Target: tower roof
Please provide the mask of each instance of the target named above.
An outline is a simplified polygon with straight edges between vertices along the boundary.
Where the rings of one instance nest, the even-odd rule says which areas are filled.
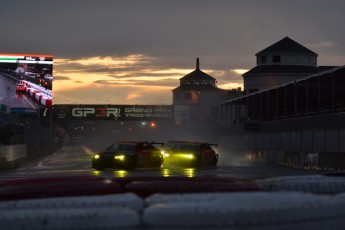
[[[284,53],[305,54],[314,55],[318,56],[319,55],[312,51],[293,40],[288,37],[286,37],[281,40],[266,48],[256,54],[256,56],[260,55],[269,54]]]
[[[211,84],[205,84],[203,85],[181,85],[172,90],[173,91],[186,91],[190,90],[211,91],[223,91],[223,89],[221,89]]]
[[[183,81],[188,80],[204,79],[207,80],[213,80],[215,81],[216,79],[207,74],[201,70],[200,69],[199,62],[199,58],[197,58],[196,61],[196,69],[190,73],[179,79]]]
[[[260,65],[262,66],[257,66],[248,71],[242,75],[244,77],[252,75],[265,74],[267,75],[267,73],[272,74],[297,74],[308,75],[313,74],[319,72],[319,71],[318,67],[311,66],[293,65]]]

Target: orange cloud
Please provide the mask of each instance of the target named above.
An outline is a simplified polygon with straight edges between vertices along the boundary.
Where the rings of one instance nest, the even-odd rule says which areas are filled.
[[[190,69],[178,68],[166,68],[162,69],[159,65],[155,63],[156,59],[147,55],[141,54],[134,54],[125,56],[95,56],[78,59],[54,59],[54,76],[59,76],[53,84],[54,103],[102,103],[125,104],[172,104],[172,94],[171,90],[179,85],[179,79],[185,75],[193,71],[194,66]],[[218,79],[218,86],[224,89],[235,88],[241,86],[237,82],[229,83],[229,77],[237,76],[238,69],[234,69],[235,75],[232,75],[229,71],[206,69],[203,71]]]
[[[234,72],[237,74],[240,74],[241,75],[250,70],[248,69],[232,69],[229,71]]]
[[[100,56],[90,57],[79,59],[74,60],[70,59],[54,59],[54,65],[58,65],[75,64],[80,64],[86,66],[110,66],[118,68],[134,65],[139,63],[146,62],[152,58],[149,57],[142,54],[131,54],[133,55],[123,56],[106,56],[102,57]]]
[[[140,97],[142,95],[131,93],[129,94],[128,94],[126,99],[130,100],[133,99]]]

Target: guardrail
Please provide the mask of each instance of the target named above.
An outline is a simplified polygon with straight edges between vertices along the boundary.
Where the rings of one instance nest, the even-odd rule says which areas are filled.
[[[25,80],[20,80],[20,83],[24,85],[25,85],[27,94],[34,98],[37,101],[48,108],[51,108],[52,106],[52,90],[46,90],[44,87],[37,85]]]
[[[154,193],[146,197],[121,189],[127,182],[134,183],[140,178],[127,178],[111,180],[99,177],[79,176],[73,177],[37,178],[10,180],[0,182],[2,186],[0,208],[0,224],[5,229],[42,229],[53,229],[57,230],[74,229],[174,229],[193,230],[202,229],[303,229],[343,229],[345,222],[345,179],[341,177],[335,177],[323,175],[301,176],[283,177],[256,181],[263,191],[241,191],[230,189],[219,192],[207,192],[197,189],[193,192],[181,193],[180,187],[165,185],[171,194]],[[165,178],[146,178],[140,186],[142,190],[155,187],[158,183],[152,185],[153,179],[157,182],[167,181]],[[215,185],[212,179],[222,181],[226,178],[195,178],[194,180],[202,182],[208,181],[209,188]],[[174,178],[168,180],[173,185],[177,182],[188,184],[190,178]]]

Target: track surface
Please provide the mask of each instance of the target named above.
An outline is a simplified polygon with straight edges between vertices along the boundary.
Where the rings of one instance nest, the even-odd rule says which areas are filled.
[[[240,161],[234,162],[224,159],[231,159],[231,152],[223,152],[220,156],[220,160],[219,165],[215,168],[201,168],[197,169],[191,168],[186,168],[138,169],[131,171],[109,169],[102,171],[98,171],[91,168],[91,157],[93,153],[105,148],[104,144],[94,141],[80,139],[64,146],[52,154],[41,159],[29,163],[17,169],[4,172],[0,175],[0,180],[6,179],[23,178],[44,177],[59,176],[92,175],[100,176],[108,178],[120,177],[143,176],[159,176],[164,177],[173,176],[196,177],[202,176],[217,177],[227,177],[241,179],[256,179],[267,178],[291,175],[311,175],[321,173],[313,170],[294,169],[277,165],[269,165],[262,162],[250,162]]]

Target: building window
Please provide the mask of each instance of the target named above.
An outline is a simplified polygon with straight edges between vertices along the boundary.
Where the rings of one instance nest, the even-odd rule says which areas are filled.
[[[281,62],[281,58],[280,55],[274,55],[272,58],[272,62],[274,63],[278,63]]]

